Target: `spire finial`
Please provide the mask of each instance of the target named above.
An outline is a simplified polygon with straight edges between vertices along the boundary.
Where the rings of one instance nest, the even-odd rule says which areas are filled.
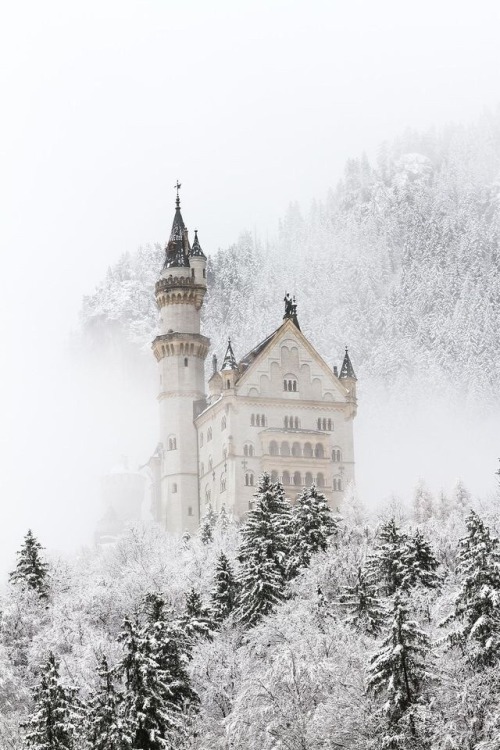
[[[230,338],[228,338],[228,343],[222,367],[222,370],[237,370],[238,366],[236,360],[232,347]]]
[[[291,319],[300,331],[300,327],[298,322],[297,313],[297,305],[295,296],[292,297],[287,291],[284,298],[285,306],[285,313],[282,319]]]
[[[180,208],[180,200],[179,191],[181,187],[181,184],[177,179],[176,184],[174,187],[176,190],[176,208]]]

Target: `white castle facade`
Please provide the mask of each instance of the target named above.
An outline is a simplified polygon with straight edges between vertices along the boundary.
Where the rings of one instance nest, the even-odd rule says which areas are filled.
[[[224,506],[227,512],[240,519],[250,507],[259,475],[264,471],[283,483],[287,495],[293,501],[303,488],[315,483],[326,496],[332,508],[339,506],[346,487],[354,478],[353,420],[356,414],[356,378],[347,350],[339,374],[330,368],[300,330],[295,302],[287,295],[285,299],[285,316],[280,326],[239,361],[235,358],[230,341],[220,370],[214,355],[207,397],[204,372],[211,341],[200,331],[200,314],[207,286],[206,261],[196,233],[192,247],[181,214],[178,194],[175,215],[163,267],[155,291],[160,317],[160,332],[152,344],[159,370],[160,444],[149,465],[153,472],[153,513],[157,521],[173,532],[195,531],[210,505],[217,512]]]

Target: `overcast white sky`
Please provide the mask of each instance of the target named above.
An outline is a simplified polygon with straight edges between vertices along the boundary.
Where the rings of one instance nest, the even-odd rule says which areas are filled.
[[[229,2],[183,0],[26,2],[2,0],[0,24],[0,238],[2,251],[1,296],[1,400],[0,545],[9,555],[28,524],[40,524],[51,544],[74,512],[62,464],[67,464],[68,441],[82,452],[89,435],[68,420],[78,396],[69,375],[61,370],[61,349],[76,318],[82,294],[89,292],[123,251],[166,238],[171,225],[175,179],[182,181],[183,215],[191,230],[197,225],[205,251],[229,245],[244,227],[271,237],[290,200],[297,200],[305,207],[338,181],[347,158],[365,151],[373,155],[378,144],[409,126],[419,128],[473,119],[500,100],[500,2],[492,1],[423,0],[417,3],[361,0],[233,0]]]

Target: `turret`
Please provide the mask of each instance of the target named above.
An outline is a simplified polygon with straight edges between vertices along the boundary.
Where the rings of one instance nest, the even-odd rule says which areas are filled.
[[[238,367],[231,343],[231,339],[229,337],[221,371],[221,375],[223,378],[224,383],[223,387],[225,391],[234,388],[235,382],[238,375]]]
[[[200,248],[193,253],[181,213],[179,195],[180,184],[177,183],[176,207],[170,237],[165,249],[165,261],[155,288],[156,301],[160,312],[160,334],[153,342],[153,350],[159,366],[160,441],[162,445],[160,520],[164,521],[168,530],[176,532],[195,531],[199,524],[197,436],[193,420],[197,402],[204,400],[204,363],[209,347],[209,339],[200,334],[200,312],[206,290],[205,266],[206,260]]]
[[[357,379],[350,359],[347,346],[346,345],[344,357],[340,372],[339,379],[348,391],[350,396],[350,400],[356,403],[356,385]]]

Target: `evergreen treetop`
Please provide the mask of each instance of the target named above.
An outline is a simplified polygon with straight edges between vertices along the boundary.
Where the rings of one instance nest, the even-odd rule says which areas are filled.
[[[233,571],[228,559],[224,552],[221,551],[217,559],[213,585],[211,595],[211,606],[212,618],[214,622],[219,624],[229,616],[235,608],[237,600],[237,586]]]
[[[310,563],[312,555],[320,551],[325,551],[330,537],[338,531],[338,523],[328,505],[325,495],[317,490],[314,483],[310,488],[306,488],[300,495],[292,510],[292,522],[293,536],[290,562],[289,567],[292,573],[303,567],[307,567]]]
[[[21,548],[17,553],[18,558],[16,568],[10,575],[10,579],[11,583],[36,591],[43,600],[48,597],[48,564],[42,558],[40,554],[43,548],[33,534],[31,530],[28,530]]]

